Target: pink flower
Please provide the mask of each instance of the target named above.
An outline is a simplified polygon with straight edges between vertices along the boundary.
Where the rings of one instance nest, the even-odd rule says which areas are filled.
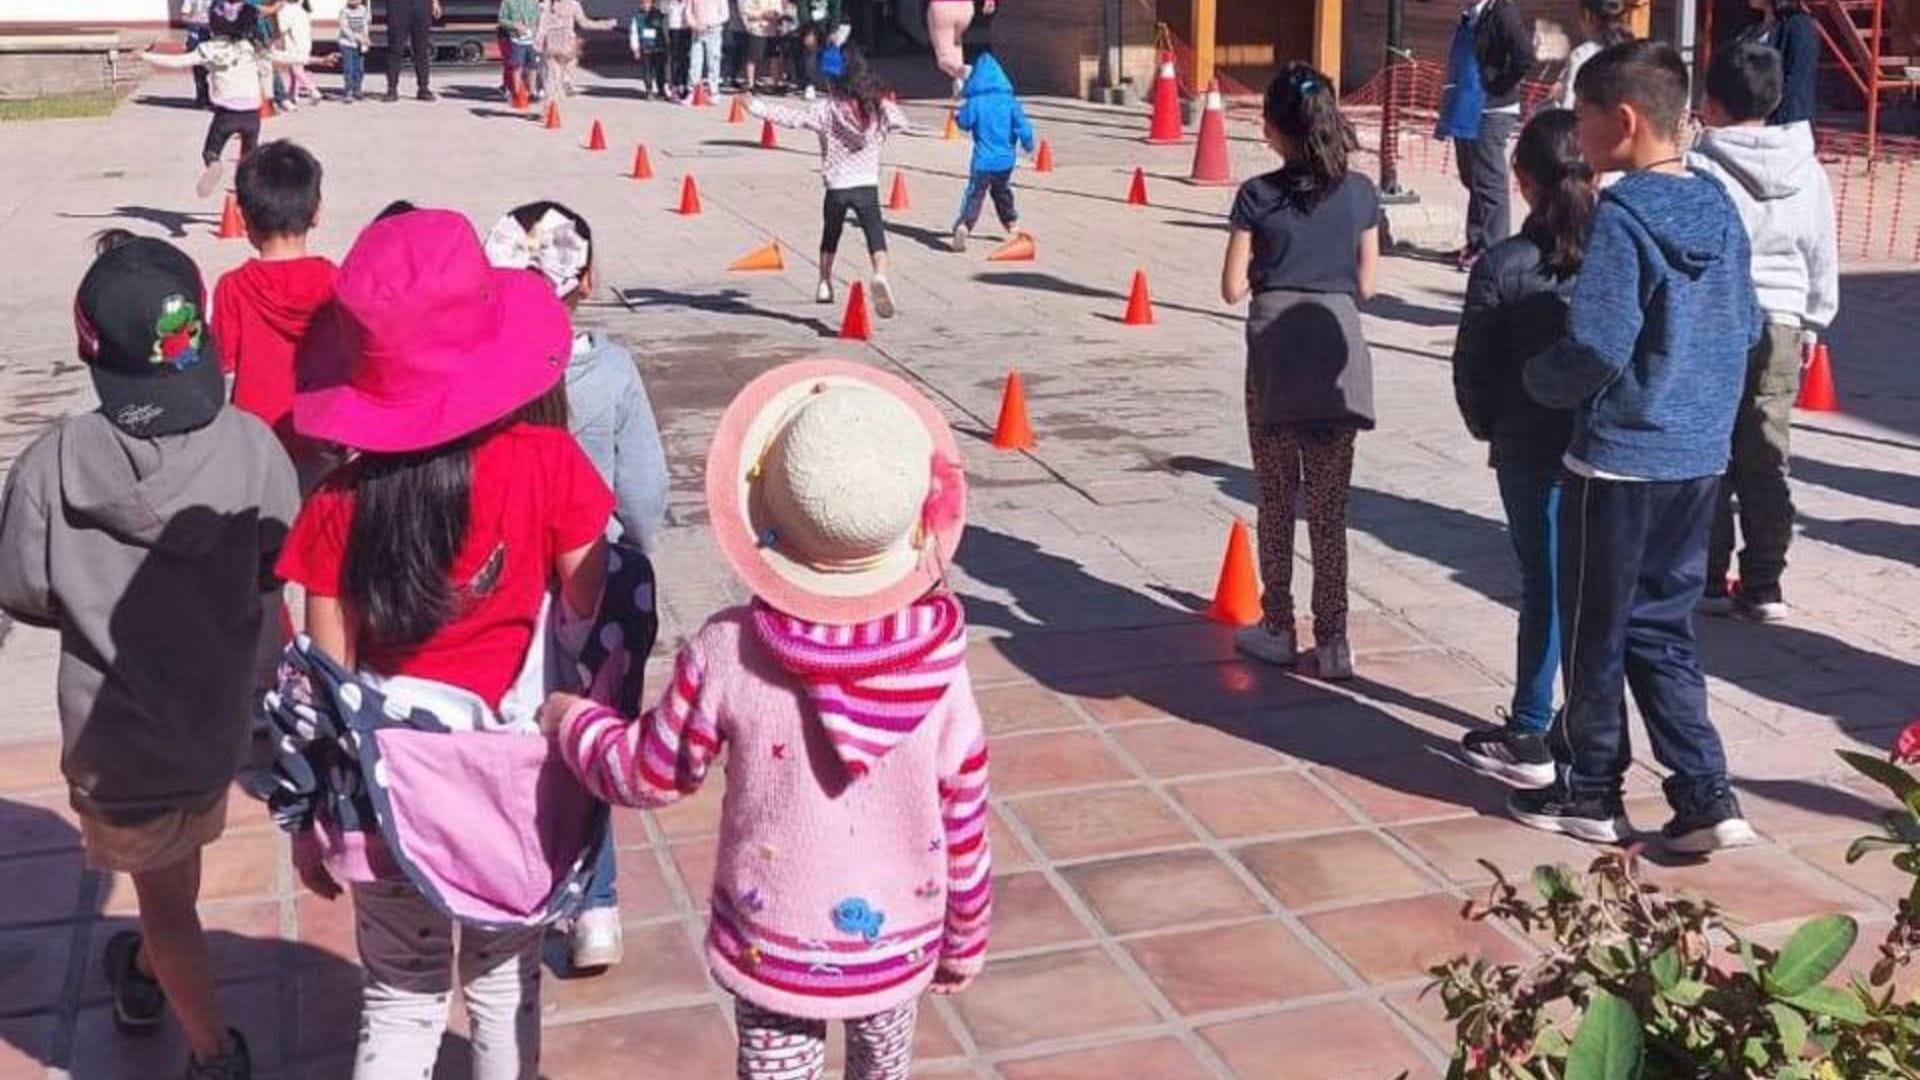
[[[1920,721],[1916,721],[1905,728],[1897,737],[1893,753],[1893,761],[1905,764],[1920,764]]]

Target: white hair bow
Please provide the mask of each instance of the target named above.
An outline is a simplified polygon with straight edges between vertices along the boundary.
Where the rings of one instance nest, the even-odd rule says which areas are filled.
[[[558,296],[564,299],[577,289],[590,262],[591,248],[589,241],[581,235],[574,220],[551,208],[528,230],[511,215],[502,217],[486,237],[485,248],[490,263],[497,268],[537,270],[549,280]]]

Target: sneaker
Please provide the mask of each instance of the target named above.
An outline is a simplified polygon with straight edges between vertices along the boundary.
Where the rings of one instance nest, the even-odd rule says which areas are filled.
[[[1275,632],[1261,624],[1238,631],[1234,639],[1235,648],[1241,654],[1275,666],[1292,667],[1298,662],[1298,650],[1295,635],[1291,632]]]
[[[438,100],[438,95],[432,90],[423,88],[416,92],[416,100],[423,102],[434,102]]]
[[[816,289],[815,299],[817,304],[829,305],[833,303],[835,299],[834,287],[831,280],[822,278],[819,282]]]
[[[574,970],[602,969],[619,964],[624,954],[622,929],[619,910],[613,906],[586,909],[575,919],[569,934],[570,962]]]
[[[142,937],[137,931],[127,930],[115,934],[107,943],[103,957],[103,969],[113,996],[113,1013],[117,1028],[124,1033],[141,1033],[153,1031],[162,1021],[167,1006],[164,991],[153,977],[140,971],[137,961],[140,952]]]
[[[817,91],[815,87],[810,84],[805,89],[803,93],[804,100],[811,102],[817,100]]]
[[[1324,681],[1344,681],[1354,678],[1354,662],[1350,643],[1343,638],[1315,644],[1314,650],[1316,665],[1315,676]]]
[[[1770,590],[1758,590],[1742,593],[1734,598],[1732,613],[1755,622],[1767,623],[1783,621],[1791,615],[1791,608],[1784,600],[1778,588]]]
[[[1475,771],[1520,789],[1536,789],[1552,785],[1557,780],[1557,772],[1552,755],[1542,734],[1511,728],[1498,728],[1467,733],[1461,740],[1461,757]]]
[[[251,1080],[252,1076],[250,1053],[245,1039],[237,1029],[229,1028],[228,1033],[231,1046],[227,1053],[204,1062],[190,1057],[185,1080]]]
[[[951,240],[950,246],[955,253],[964,253],[967,249],[969,230],[965,225],[957,225],[954,229]]]
[[[1700,855],[1727,848],[1748,846],[1758,842],[1758,836],[1742,815],[1736,796],[1731,791],[1722,789],[1715,797],[1692,810],[1678,812],[1661,830],[1667,848],[1679,853]]]
[[[387,103],[396,103],[400,101],[400,95],[397,89],[390,89],[383,95],[381,100]]]
[[[1697,608],[1699,613],[1717,617],[1725,617],[1734,614],[1736,607],[1736,600],[1734,596],[1726,592],[1714,593],[1705,593]]]
[[[892,319],[896,312],[896,305],[890,284],[885,277],[877,276],[872,279],[872,287],[875,313],[883,319]]]
[[[1633,833],[1619,798],[1571,798],[1557,785],[1549,787],[1511,792],[1507,805],[1509,814],[1520,823],[1540,830],[1562,834],[1593,843],[1618,844],[1630,838]]]
[[[217,160],[205,166],[196,183],[195,189],[197,196],[203,199],[211,196],[218,188],[223,177],[223,163]]]

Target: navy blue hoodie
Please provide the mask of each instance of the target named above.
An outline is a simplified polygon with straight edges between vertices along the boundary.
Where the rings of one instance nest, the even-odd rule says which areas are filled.
[[[1569,455],[1604,473],[1655,481],[1689,480],[1722,474],[1727,464],[1736,410],[1743,394],[1749,353],[1764,329],[1751,278],[1749,241],[1732,201],[1718,181],[1698,172],[1682,175],[1636,171],[1605,190],[1592,222],[1586,255],[1570,301],[1567,338],[1526,364],[1526,390],[1544,406],[1577,409]]]
[[[1035,133],[1003,69],[991,54],[983,54],[975,62],[964,88],[965,103],[956,119],[957,126],[973,136],[971,171],[977,174],[1009,171],[1016,165],[1015,144],[1032,154],[1035,148]]]

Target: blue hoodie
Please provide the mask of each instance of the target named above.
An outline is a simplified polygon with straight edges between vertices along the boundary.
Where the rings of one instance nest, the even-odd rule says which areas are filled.
[[[1748,237],[1731,199],[1719,182],[1700,172],[1684,175],[1635,172],[1605,190],[1592,221],[1586,255],[1569,305],[1567,338],[1525,365],[1525,387],[1543,406],[1577,409],[1569,455],[1603,473],[1655,481],[1691,480],[1722,474],[1727,464],[1736,410],[1743,396],[1749,352],[1763,333],[1763,316],[1754,294]]]
[[[975,62],[964,88],[965,102],[956,119],[957,127],[972,134],[973,143],[971,170],[975,174],[1011,171],[1016,165],[1016,144],[1030,154],[1036,149],[1034,130],[1014,92],[1010,79],[991,54],[983,54]]]

